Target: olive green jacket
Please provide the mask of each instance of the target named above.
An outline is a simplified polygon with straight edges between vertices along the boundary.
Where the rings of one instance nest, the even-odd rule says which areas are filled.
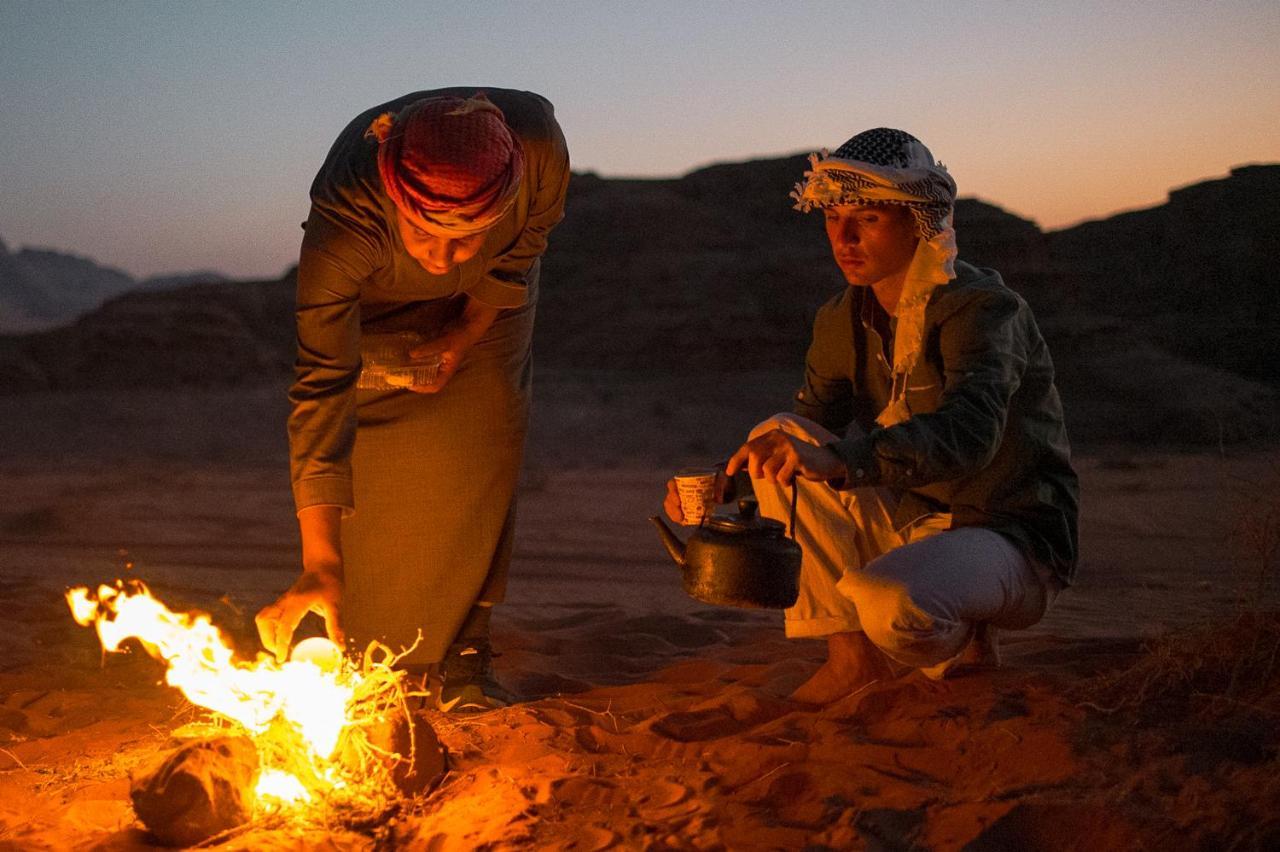
[[[951,513],[952,527],[981,526],[1000,532],[1051,569],[1064,584],[1072,582],[1078,558],[1078,480],[1070,462],[1070,452],[1051,357],[1026,301],[1004,285],[998,273],[957,261],[955,278],[934,290],[927,308],[923,355],[907,380],[906,399],[912,416],[893,426],[881,429],[874,419],[890,400],[891,372],[887,357],[893,325],[868,287],[848,287],[819,310],[807,359],[804,385],[795,396],[795,411],[842,435],[855,422],[862,433],[829,445],[846,464],[846,478],[836,487],[888,486],[900,496],[895,522],[902,529],[926,514]]]
[[[361,330],[417,312],[431,312],[462,293],[497,308],[519,308],[528,301],[551,230],[561,221],[570,171],[567,147],[550,102],[535,93],[493,88],[482,89],[503,114],[521,145],[525,172],[512,209],[488,231],[479,253],[442,276],[429,273],[405,251],[399,232],[394,205],[384,190],[376,163],[377,143],[365,137],[366,129],[380,113],[397,111],[413,101],[430,96],[472,96],[476,86],[415,92],[369,109],[352,120],[337,138],[311,186],[311,208],[303,239],[297,277],[296,313],[298,349],[289,423],[292,480],[296,506],[333,505],[353,509],[350,457],[356,433],[356,383],[360,368]]]

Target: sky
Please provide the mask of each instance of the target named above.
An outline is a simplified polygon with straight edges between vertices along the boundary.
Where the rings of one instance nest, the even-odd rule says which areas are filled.
[[[1236,164],[1280,161],[1280,4],[1272,0],[1109,2],[860,2],[537,1],[367,2],[0,0],[0,237],[8,247],[47,247],[83,255],[138,276],[211,268],[238,277],[275,277],[296,261],[309,184],[336,134],[357,112],[410,91],[449,85],[503,86],[537,91],[554,102],[576,170],[618,176],[674,177],[711,163],[834,148],[858,130],[896,126],[914,133],[948,166],[964,196],[978,196],[1050,229],[1164,201],[1170,188],[1224,175]]]

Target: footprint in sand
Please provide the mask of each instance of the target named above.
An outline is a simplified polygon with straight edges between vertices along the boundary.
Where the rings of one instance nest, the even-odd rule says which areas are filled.
[[[666,810],[688,802],[693,793],[692,788],[669,779],[656,781],[644,794],[635,800],[636,805],[646,811],[655,811]]]
[[[627,799],[627,794],[613,782],[606,779],[581,776],[570,776],[557,779],[551,782],[547,789],[547,801],[579,807],[593,807],[608,806]]]
[[[627,619],[620,625],[619,632],[624,634],[635,633],[659,636],[677,648],[690,649],[699,648],[725,641],[726,637],[719,629],[705,624],[701,624],[678,616],[654,614]]]
[[[618,833],[601,826],[589,826],[576,833],[562,844],[558,842],[549,848],[571,850],[575,852],[601,852],[608,849],[617,848],[622,839]]]
[[[781,717],[794,709],[791,705],[772,697],[752,692],[742,692],[731,695],[718,697],[686,711],[674,712],[658,718],[651,725],[651,731],[669,739],[681,742],[707,741],[738,734]]]

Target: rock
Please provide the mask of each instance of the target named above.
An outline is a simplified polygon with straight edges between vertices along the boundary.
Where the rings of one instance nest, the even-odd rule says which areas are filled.
[[[146,773],[132,778],[131,797],[135,812],[148,829],[163,843],[174,846],[191,846],[246,822],[251,818],[256,801],[254,789],[259,772],[259,758],[254,744],[245,737],[226,736],[192,741],[165,756]]]
[[[429,721],[421,714],[413,714],[407,719],[400,713],[388,719],[348,731],[340,748],[340,761],[351,766],[358,765],[361,753],[369,754],[369,750],[359,747],[366,742],[374,751],[394,755],[383,759],[398,790],[406,796],[419,795],[429,790],[446,770],[446,752]]]

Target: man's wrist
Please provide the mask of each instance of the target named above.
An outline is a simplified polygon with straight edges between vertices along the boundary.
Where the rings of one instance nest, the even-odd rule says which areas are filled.
[[[473,297],[468,296],[466,305],[459,319],[459,330],[469,343],[473,343],[479,340],[492,324],[501,310],[477,300]]]
[[[824,446],[842,462],[842,471],[829,481],[833,488],[848,489],[879,484],[879,475],[872,441],[865,437],[832,442]]]
[[[308,562],[304,562],[302,569],[304,574],[309,574],[328,579],[343,581],[344,571],[341,560],[323,559]]]
[[[846,468],[843,459],[830,445],[820,447],[821,453],[820,457],[823,461],[823,468],[819,471],[821,478],[829,482],[843,479],[846,474]]]

